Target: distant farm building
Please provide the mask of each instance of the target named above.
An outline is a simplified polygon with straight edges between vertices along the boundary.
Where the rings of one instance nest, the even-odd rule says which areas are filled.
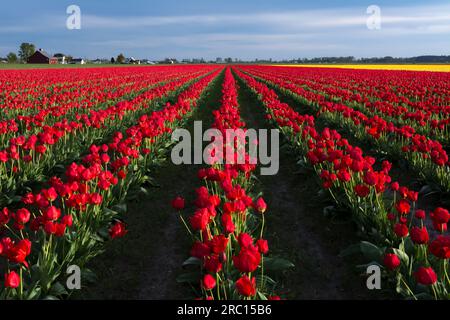
[[[58,64],[67,64],[67,60],[65,55],[63,54],[58,53],[53,56],[54,59],[55,57],[58,61]]]
[[[170,58],[166,58],[165,60],[158,62],[161,64],[174,64],[178,63],[177,59]]]
[[[52,57],[42,49],[38,49],[35,53],[28,58],[27,63],[36,64],[57,64],[58,62],[58,58]]]
[[[84,59],[80,58],[74,58],[76,59],[72,59],[70,63],[73,64],[86,64],[86,61]]]
[[[125,61],[126,64],[136,64],[140,65],[141,64],[141,60],[137,59],[133,58],[135,57],[129,57],[131,58],[127,58]]]
[[[97,59],[90,61],[94,64],[105,64],[110,63],[110,60],[106,59],[98,59],[97,57]]]
[[[64,56],[60,57],[53,57],[56,58],[59,64],[67,64],[66,57]]]

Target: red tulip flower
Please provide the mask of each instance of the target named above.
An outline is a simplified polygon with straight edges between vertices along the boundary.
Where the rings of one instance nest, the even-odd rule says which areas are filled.
[[[420,284],[428,286],[428,285],[432,285],[437,282],[437,276],[433,269],[430,267],[421,267],[414,273],[417,282]]]
[[[249,279],[247,275],[244,275],[236,281],[236,288],[239,294],[246,297],[254,296],[256,293],[256,280],[255,278]]]
[[[15,288],[19,287],[20,283],[20,276],[14,271],[8,272],[10,273],[5,274],[5,279],[4,283],[5,287],[10,288]]]
[[[206,290],[211,290],[216,286],[216,282],[215,278],[211,275],[210,274],[206,274],[203,278],[202,283],[202,287]]]
[[[185,205],[185,199],[179,196],[172,200],[172,207],[176,210],[180,211],[184,209]]]
[[[394,254],[388,253],[390,254],[386,254],[383,261],[387,269],[391,271],[396,269],[400,266],[401,262],[398,256]]]

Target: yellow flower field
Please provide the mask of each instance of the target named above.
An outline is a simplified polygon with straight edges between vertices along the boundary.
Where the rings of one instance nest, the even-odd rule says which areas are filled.
[[[330,68],[335,68],[358,69],[385,70],[397,70],[420,71],[447,72],[450,72],[450,65],[446,64],[438,65],[439,64],[433,65],[424,65],[420,64],[410,65],[374,65],[376,64],[369,65],[357,65],[359,64],[351,65],[349,64],[347,65],[311,64],[299,64],[295,65],[276,65],[274,66],[291,67],[307,67]]]

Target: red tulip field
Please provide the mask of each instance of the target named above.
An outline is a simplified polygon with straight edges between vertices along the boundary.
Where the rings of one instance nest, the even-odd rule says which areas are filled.
[[[445,300],[450,298],[450,236],[448,232],[450,200],[450,73],[441,72],[300,67],[287,66],[198,64],[192,65],[0,70],[0,275],[0,299],[185,299],[216,300],[377,299]],[[187,146],[181,158],[194,161],[174,161],[174,155],[181,147],[179,135]],[[257,158],[251,151],[251,145],[260,151]],[[271,161],[276,154],[279,160],[276,166]],[[191,133],[195,139],[186,142]]]

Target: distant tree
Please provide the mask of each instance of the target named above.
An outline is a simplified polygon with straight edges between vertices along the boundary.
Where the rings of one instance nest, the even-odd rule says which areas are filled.
[[[28,58],[35,52],[35,48],[34,44],[28,43],[22,43],[20,46],[19,52],[19,56],[22,62],[27,62]]]
[[[126,59],[125,57],[121,52],[117,57],[116,59],[117,63],[123,64],[123,62],[124,64]]]
[[[57,53],[53,55],[55,56],[53,57],[61,58],[65,56],[65,54],[61,53]]]
[[[114,57],[113,58],[112,56],[110,61],[113,65],[115,62],[115,61]]]
[[[233,61],[234,60],[230,57],[229,57],[225,59],[225,62],[228,63],[232,63]]]
[[[16,54],[12,52],[10,52],[7,56],[8,63],[17,63],[18,59],[18,58]]]

